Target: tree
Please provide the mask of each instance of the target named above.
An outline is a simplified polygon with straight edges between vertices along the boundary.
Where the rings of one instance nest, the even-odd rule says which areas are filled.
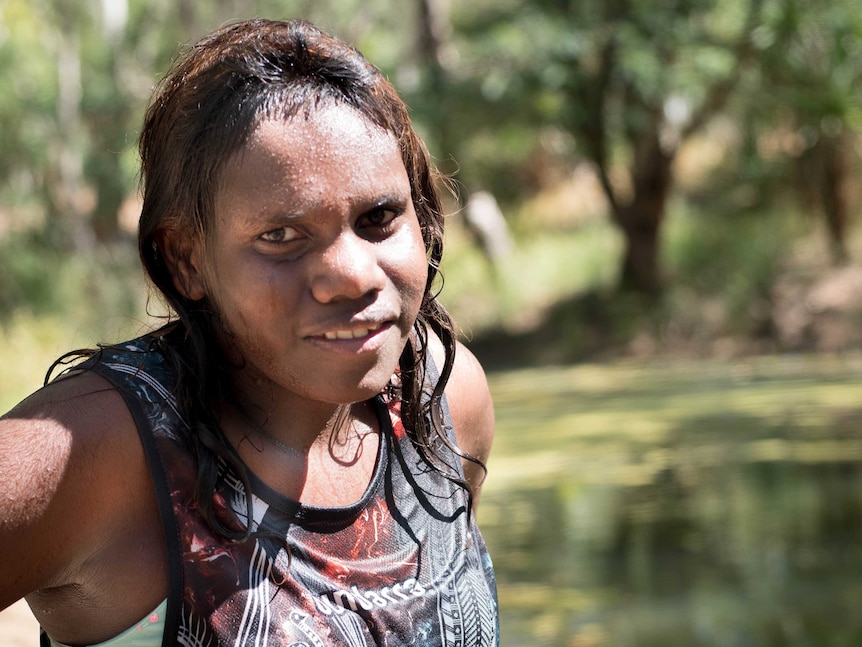
[[[661,230],[673,181],[673,163],[681,145],[725,107],[753,53],[751,36],[759,21],[760,0],[751,0],[747,7],[739,3],[685,2],[655,3],[630,1],[605,6],[598,28],[586,36],[586,49],[559,52],[557,59],[578,71],[569,75],[563,86],[568,105],[584,108],[567,110],[562,121],[582,144],[585,155],[593,161],[611,208],[612,218],[624,234],[625,248],[620,278],[622,287],[653,296],[662,289],[659,251]],[[614,158],[622,155],[628,172],[625,182],[613,181]]]
[[[820,207],[824,217],[833,262],[840,265],[848,260],[847,237],[850,215],[847,187],[851,174],[852,134],[862,130],[862,108],[858,96],[858,89],[862,83],[862,14],[857,3],[847,0],[813,0],[801,3],[797,0],[774,1],[757,38],[762,42],[761,74],[757,100],[749,104],[760,118],[760,128],[766,132],[782,128],[793,135],[792,139],[802,143],[792,152],[797,154],[802,181],[798,183]]]
[[[36,4],[20,0],[7,0],[0,8],[0,23],[7,37],[0,41],[0,81],[13,91],[0,98],[0,179],[37,199],[55,243],[79,250],[118,236],[118,210],[135,188],[135,142],[142,111],[157,74],[166,69],[178,46],[231,18],[254,14],[253,0],[220,0],[216,2],[153,0],[47,0]],[[13,203],[18,197],[7,192],[2,199]]]
[[[472,129],[474,138],[493,128],[497,137],[503,137],[516,119],[535,134],[544,129],[560,129],[572,137],[579,153],[593,164],[607,198],[613,221],[624,235],[625,247],[620,274],[620,287],[653,296],[661,292],[660,238],[668,197],[673,186],[673,164],[682,143],[725,107],[746,67],[754,62],[753,32],[760,25],[762,0],[668,0],[657,3],[650,0],[534,0],[462,9],[456,20],[459,41],[461,85],[452,92],[476,104],[473,109],[462,101],[456,114],[464,130]]]

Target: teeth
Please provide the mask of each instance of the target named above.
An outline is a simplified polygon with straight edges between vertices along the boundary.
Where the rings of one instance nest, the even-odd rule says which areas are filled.
[[[343,340],[360,338],[369,334],[373,330],[368,328],[361,328],[363,329],[347,330],[342,330],[327,332],[323,336],[328,340],[334,340],[338,339]]]

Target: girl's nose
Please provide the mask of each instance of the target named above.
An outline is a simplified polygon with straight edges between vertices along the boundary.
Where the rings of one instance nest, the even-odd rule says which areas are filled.
[[[349,231],[342,233],[318,255],[317,259],[313,264],[310,277],[310,287],[313,298],[322,304],[345,299],[358,299],[370,293],[382,290],[386,280],[386,275],[379,263],[374,243],[363,239],[354,232]]]

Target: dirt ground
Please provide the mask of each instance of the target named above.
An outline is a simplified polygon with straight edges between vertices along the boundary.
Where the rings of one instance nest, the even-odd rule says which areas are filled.
[[[39,627],[25,602],[23,600],[0,612],[0,647],[37,647],[39,643]]]

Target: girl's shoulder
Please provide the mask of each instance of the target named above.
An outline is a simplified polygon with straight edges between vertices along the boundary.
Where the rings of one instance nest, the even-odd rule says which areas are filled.
[[[0,553],[9,559],[0,560],[0,608],[37,590],[62,587],[80,578],[77,567],[88,563],[129,515],[128,502],[140,499],[140,491],[147,491],[149,477],[134,421],[122,397],[105,378],[93,371],[83,370],[64,375],[29,396],[0,419]]]
[[[465,345],[457,341],[453,367],[445,388],[445,392],[459,448],[483,464],[487,463],[493,440],[495,420],[493,402],[486,375],[479,361]],[[474,502],[477,500],[486,471],[474,462],[468,460],[463,462],[466,477],[473,489]],[[428,338],[429,351],[434,362],[438,368],[443,366],[445,359],[445,348],[439,338],[429,331]]]

